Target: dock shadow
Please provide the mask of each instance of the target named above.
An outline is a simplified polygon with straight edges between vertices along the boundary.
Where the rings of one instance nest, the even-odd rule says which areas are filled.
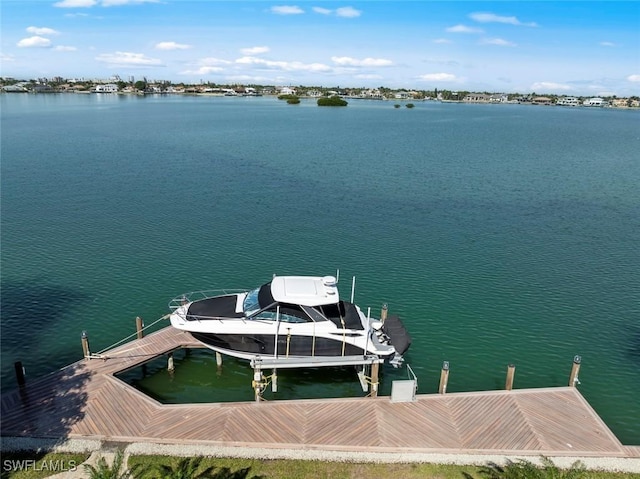
[[[60,370],[28,383],[13,390],[2,394],[0,410],[0,429],[2,437],[2,450],[49,450],[65,442],[74,426],[84,418],[88,396],[85,388],[92,374],[81,361]]]

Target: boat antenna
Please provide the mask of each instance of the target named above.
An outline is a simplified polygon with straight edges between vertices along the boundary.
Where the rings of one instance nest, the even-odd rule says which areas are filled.
[[[349,302],[353,303],[354,301],[354,294],[355,288],[356,278],[357,277],[353,276],[352,281],[351,297],[351,301]]]
[[[338,269],[337,268],[336,277],[336,285],[339,281],[339,274],[340,270]]]

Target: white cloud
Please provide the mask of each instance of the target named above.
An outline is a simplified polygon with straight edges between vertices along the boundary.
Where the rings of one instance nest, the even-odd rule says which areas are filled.
[[[384,78],[380,75],[374,74],[358,74],[354,76],[354,77],[358,79],[371,80],[380,80]]]
[[[5,62],[10,62],[15,61],[15,58],[11,55],[0,53],[0,61]]]
[[[118,6],[134,4],[151,3],[158,3],[160,0],[102,0],[101,5],[105,7]]]
[[[334,10],[329,9],[321,7],[312,7],[312,10],[316,13],[326,15],[332,15],[334,14],[339,17],[352,18],[358,17],[363,13],[361,11],[349,6],[345,7],[341,7]]]
[[[52,49],[55,51],[77,51],[77,48],[73,46],[67,46],[59,45],[55,47]]]
[[[183,50],[191,48],[191,45],[185,44],[180,44],[175,42],[169,41],[165,42],[160,42],[155,45],[155,49],[162,50]]]
[[[534,91],[567,91],[574,89],[570,85],[552,82],[536,82],[531,85],[531,89]]]
[[[446,31],[452,33],[471,33],[475,34],[479,33],[483,33],[483,30],[479,28],[466,26],[461,24],[451,27],[447,28]]]
[[[640,82],[640,74],[632,74],[627,77],[626,80],[630,82]]]
[[[255,46],[257,47],[253,47],[245,48],[241,49],[241,53],[246,56],[251,56],[269,52],[270,51],[269,47],[265,46]]]
[[[213,57],[208,57],[201,59],[198,63],[204,66],[226,65],[232,64],[233,62],[227,60],[215,58]]]
[[[234,83],[254,84],[259,83],[257,84],[264,83],[271,83],[274,81],[268,77],[240,74],[238,75],[229,75],[225,77],[227,81]]]
[[[302,14],[303,14],[304,10],[297,6],[274,6],[270,9],[272,13],[283,15]]]
[[[423,74],[418,77],[419,80],[428,81],[454,82],[459,80],[454,74],[446,73],[431,73],[429,74]]]
[[[162,62],[158,59],[150,58],[141,53],[123,52],[117,52],[113,53],[102,54],[96,57],[96,60],[110,65],[127,66],[151,67],[156,66],[163,66]]]
[[[479,12],[475,12],[477,13],[472,13],[468,16],[475,21],[481,23],[498,23],[509,24],[519,26],[526,26],[535,27],[538,25],[534,22],[524,23],[519,20],[514,16],[502,16],[495,14],[491,13]]]
[[[220,67],[210,66],[203,66],[195,70],[187,70],[179,72],[180,75],[205,75],[213,73],[218,73],[224,71],[224,68]]]
[[[39,27],[31,26],[26,28],[26,31],[34,35],[44,35],[48,36],[55,35],[59,35],[57,34],[61,33],[53,29],[45,27]]]
[[[314,63],[306,64],[301,62],[273,61],[255,57],[246,56],[235,60],[235,63],[241,65],[257,65],[257,66],[269,69],[277,69],[289,71],[327,72],[331,71],[331,67],[320,63]]]
[[[159,0],[100,0],[100,2],[97,0],[62,0],[53,4],[54,7],[67,8],[86,8],[98,5],[100,3],[104,7],[120,6],[124,5],[148,3],[159,3]]]
[[[63,0],[53,4],[54,7],[67,8],[84,8],[91,7],[97,4],[97,0]]]
[[[508,46],[512,47],[517,45],[516,44],[512,42],[499,38],[494,38],[490,39],[482,39],[481,44],[493,45],[502,46]]]
[[[606,41],[603,41],[599,43],[600,46],[609,47],[616,47],[617,45],[615,43]]]
[[[336,9],[336,15],[340,17],[351,18],[359,17],[360,16],[362,12],[361,11],[349,6],[345,7],[343,7]]]
[[[51,46],[51,40],[40,36],[34,36],[22,39],[17,43],[17,47],[26,48],[34,48],[32,47],[41,48],[47,48]]]
[[[184,75],[205,75],[213,73],[219,73],[227,70],[223,67],[233,63],[227,60],[210,57],[200,59],[197,63],[197,69],[191,69],[179,72],[179,74]]]
[[[379,58],[371,58],[357,59],[349,57],[335,57],[335,56],[330,59],[339,65],[344,66],[367,67],[380,67],[391,66],[394,64],[391,60]]]
[[[440,44],[446,44],[453,43],[449,40],[444,38],[441,38],[433,40],[433,43]]]

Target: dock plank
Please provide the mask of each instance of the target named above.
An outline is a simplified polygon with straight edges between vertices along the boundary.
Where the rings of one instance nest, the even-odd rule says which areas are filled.
[[[114,377],[116,373],[182,347],[202,347],[192,336],[169,327],[103,353],[102,359],[82,360],[0,397],[1,431],[3,436],[91,438],[124,441],[148,441],[164,443],[215,444],[266,447],[306,448],[349,451],[505,453],[527,455],[570,455],[626,457],[640,457],[640,448],[621,444],[576,388],[567,387],[504,391],[418,395],[414,402],[392,403],[388,397],[331,399],[210,404],[163,405]]]

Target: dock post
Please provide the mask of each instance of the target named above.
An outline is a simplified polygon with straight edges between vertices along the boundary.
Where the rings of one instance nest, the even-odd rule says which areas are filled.
[[[447,386],[449,374],[449,363],[448,361],[444,361],[442,367],[440,379],[439,390],[438,389],[439,394],[445,394]]]
[[[25,371],[21,361],[18,361],[14,363],[14,365],[17,382],[19,386],[24,386],[25,384]]]
[[[81,334],[81,339],[83,352],[83,356],[86,360],[90,359],[90,353],[89,342],[87,332],[83,330]]]
[[[216,363],[218,368],[221,368],[223,363],[222,353],[216,352]]]
[[[580,382],[578,378],[578,374],[580,369],[581,360],[581,356],[577,355],[573,358],[573,363],[570,375],[569,382],[568,386],[572,387],[576,387],[576,384],[579,384]]]
[[[174,366],[174,362],[173,353],[171,352],[169,353],[168,354],[168,358],[167,369],[169,372],[173,372],[175,368]]]
[[[137,339],[142,339],[144,336],[143,327],[144,329],[144,324],[142,318],[138,316],[137,318],[136,316],[136,323]]]
[[[384,324],[387,318],[388,312],[388,304],[386,303],[385,302],[382,306],[380,318],[380,321]]]
[[[252,383],[254,389],[255,395],[255,401],[258,402],[261,400],[261,396],[263,387],[263,377],[260,364],[257,360],[254,366],[254,377]]]
[[[372,398],[376,398],[378,394],[378,389],[379,383],[378,385],[379,377],[379,363],[373,363],[371,366],[371,396]]]
[[[515,371],[515,365],[513,364],[509,364],[507,369],[507,373],[505,385],[505,389],[508,391],[512,390],[513,386],[514,377]]]

